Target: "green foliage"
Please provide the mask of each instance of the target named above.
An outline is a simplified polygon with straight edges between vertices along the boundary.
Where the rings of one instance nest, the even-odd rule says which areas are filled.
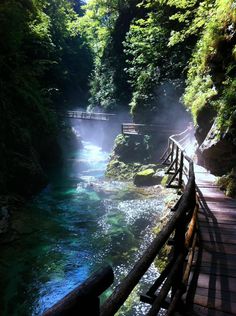
[[[35,172],[35,182],[45,182],[45,175],[41,167],[52,158],[54,149],[56,151],[56,141],[57,125],[54,112],[55,108],[75,101],[75,95],[78,101],[78,90],[80,95],[80,100],[85,100],[85,90],[87,89],[86,78],[89,72],[89,56],[88,51],[85,47],[81,47],[82,41],[79,35],[72,32],[72,27],[78,18],[78,14],[73,10],[74,1],[60,0],[3,0],[0,4],[0,127],[0,146],[5,154],[1,159],[0,175],[4,180],[1,184],[0,190],[18,190],[16,182],[18,171],[23,170],[27,179],[27,170],[31,182]],[[14,164],[14,169],[10,163]]]
[[[90,105],[90,109],[92,109],[98,106],[100,106],[106,110],[110,110],[112,111],[117,110],[116,93],[116,87],[114,83],[114,70],[111,69],[111,67],[106,66],[104,61],[104,64],[98,65],[99,64],[96,65],[92,75],[92,79],[90,82],[90,92],[91,96],[89,100]]]
[[[176,12],[167,2],[153,1],[148,1],[139,5],[146,11],[144,18],[134,20],[127,35],[124,43],[128,66],[126,70],[129,75],[132,88],[131,113],[133,114],[135,121],[145,122],[149,122],[161,112],[162,105],[160,101],[160,87],[165,83],[171,81],[175,82],[177,88],[183,77],[183,71],[190,54],[190,50],[186,50],[182,43],[176,44],[174,48],[168,45],[170,35],[175,25],[169,18]]]
[[[117,17],[118,12],[119,0],[91,0],[82,8],[85,10],[85,14],[78,20],[77,27],[82,33],[94,54],[96,60],[99,60],[102,56],[112,30],[114,26],[114,23]]]
[[[123,51],[123,43],[127,31],[128,31],[130,24],[136,13],[136,5],[139,0],[124,0],[120,1],[116,0],[111,1],[103,0],[92,0],[84,7],[85,15],[79,19],[77,26],[82,33],[87,43],[90,47],[93,53],[94,69],[90,81],[90,109],[100,106],[108,110],[114,111],[119,107],[125,105],[129,102],[130,94],[130,89],[127,80],[127,75],[124,71],[125,65],[125,57]]]
[[[232,0],[224,1],[219,0],[214,2],[211,6],[210,15],[204,1],[198,8],[204,21],[204,28],[196,46],[196,48],[191,60],[188,73],[187,86],[184,97],[185,104],[191,108],[195,119],[202,107],[209,105],[213,106],[218,113],[218,125],[221,130],[224,130],[231,125],[231,115],[235,109],[236,99],[234,93],[236,80],[235,73],[235,56],[234,58],[235,47],[234,43],[235,39],[235,22],[236,15],[233,9],[234,4]]]
[[[141,108],[142,112],[151,108],[156,101],[154,91],[154,87],[158,84],[160,76],[160,70],[161,64],[166,62],[162,59],[166,54],[166,48],[164,43],[167,37],[167,34],[165,28],[161,27],[159,21],[161,14],[151,14],[151,12],[146,20],[140,19],[132,24],[128,33],[124,44],[125,48],[125,52],[128,58],[127,62],[128,66],[126,70],[129,75],[131,85],[133,89],[133,95],[131,103],[131,112],[135,117],[135,112],[138,112],[137,108]]]

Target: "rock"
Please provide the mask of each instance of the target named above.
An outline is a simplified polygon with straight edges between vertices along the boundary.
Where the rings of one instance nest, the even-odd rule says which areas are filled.
[[[217,123],[215,122],[210,130],[207,135],[205,139],[199,148],[197,153],[199,161],[202,165],[213,173],[217,175],[222,175],[230,170],[235,167],[236,155],[236,146],[233,141],[233,133],[229,128],[225,133],[221,133],[217,127]]]
[[[138,172],[134,177],[134,184],[137,186],[148,186],[158,184],[160,183],[161,179],[160,177],[156,177],[155,174],[155,170],[151,168],[143,171]]]
[[[224,191],[226,195],[235,198],[236,196],[236,171],[235,169],[231,169],[233,170],[227,175],[225,175],[218,179],[218,184],[220,185],[220,189]]]
[[[158,169],[158,165],[156,164],[149,164],[147,165],[142,165],[140,169],[140,171],[143,171],[148,169],[152,169],[156,171]]]
[[[119,157],[113,157],[113,159],[111,159],[107,166],[106,172],[106,176],[109,178],[120,180],[132,180],[136,172],[137,173],[140,169],[140,168],[142,165],[138,163],[124,163],[123,161],[119,161],[118,158]]]
[[[117,136],[111,157],[112,160],[114,155],[121,161],[128,163],[139,163],[144,164],[155,163],[157,159],[159,159],[164,149],[162,145],[158,142],[158,138],[157,138],[152,135],[125,135],[121,134]]]
[[[210,105],[206,105],[199,110],[197,117],[197,125],[196,129],[195,136],[197,140],[199,145],[201,145],[211,128],[214,121],[215,115],[216,117],[216,112],[214,108]]]

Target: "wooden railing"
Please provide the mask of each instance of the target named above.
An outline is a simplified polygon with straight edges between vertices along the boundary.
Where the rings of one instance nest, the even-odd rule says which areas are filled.
[[[76,315],[85,316],[100,316],[100,303],[99,296],[112,284],[114,280],[114,276],[112,268],[108,266],[98,271],[91,276],[83,283],[68,294],[52,307],[43,314],[43,316],[66,316],[64,315],[73,316],[78,316]]]
[[[182,132],[182,133],[170,136],[168,140],[168,146],[161,159],[162,159],[164,165],[168,165],[168,170],[167,168],[166,173],[172,175],[166,187],[179,188],[188,181],[189,168],[192,163],[192,159],[187,155],[185,146],[186,148],[187,141],[191,132],[191,127]],[[175,180],[175,185],[174,183]]]
[[[62,115],[64,116],[64,117],[76,119],[90,120],[94,120],[107,121],[113,119],[116,115],[117,114],[105,113],[90,112],[74,111],[68,111]]]
[[[174,172],[171,179],[175,176],[172,182],[177,179],[177,186],[182,186],[185,173],[186,180],[183,193],[176,205],[172,208],[173,214],[168,222],[147,248],[128,274],[115,289],[111,295],[97,311],[97,312],[90,315],[98,316],[111,316],[115,314],[125,302],[134,288],[157,257],[164,245],[167,243],[173,247],[169,257],[169,262],[156,281],[151,286],[147,293],[141,296],[141,300],[152,305],[146,316],[156,316],[161,308],[166,308],[166,315],[172,315],[180,305],[181,297],[186,290],[196,242],[196,215],[198,207],[196,201],[196,195],[194,169],[193,162],[186,154],[181,144],[181,139],[186,136],[186,132],[170,137],[168,147],[163,157],[165,164],[169,165],[167,173]],[[67,315],[72,314],[51,314],[47,312],[44,316]],[[63,307],[63,301],[70,300],[70,294],[68,294],[67,299],[63,299],[61,304]],[[78,315],[84,316],[89,315],[86,311]],[[72,299],[76,301],[76,294]],[[167,301],[168,295],[171,291],[171,294]],[[102,291],[98,291],[98,294]]]
[[[143,124],[127,123],[123,123],[121,127],[121,130],[122,134],[129,135],[142,135],[146,133],[151,133],[166,134],[169,136],[170,135],[179,132],[175,129],[169,129],[168,125],[161,122],[160,123],[153,125],[155,124],[149,125]]]

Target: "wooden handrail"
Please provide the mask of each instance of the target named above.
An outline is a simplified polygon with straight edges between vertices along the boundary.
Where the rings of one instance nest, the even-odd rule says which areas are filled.
[[[182,157],[179,164],[183,164],[184,158],[189,164],[189,170],[188,181],[176,211],[167,224],[147,248],[140,259],[136,263],[133,268],[117,287],[113,293],[101,307],[100,316],[111,316],[115,314],[123,304],[156,257],[163,246],[174,232],[175,230],[175,253],[174,255],[176,259],[159,295],[153,301],[153,306],[147,315],[156,315],[170,289],[173,284],[180,284],[183,276],[183,267],[181,272],[180,266],[183,265],[183,260],[186,256],[187,250],[185,243],[185,236],[186,228],[192,216],[196,203],[196,199],[195,180],[193,162],[186,154],[183,147],[177,142],[176,138],[186,134],[186,130],[183,133],[169,137],[169,153],[171,157],[170,164],[176,159],[176,164],[175,169],[179,169],[178,157],[174,157],[174,152],[176,148],[177,156],[180,151]],[[178,290],[177,286],[174,291]]]
[[[100,316],[110,316],[115,314],[125,301],[131,292],[132,291],[158,254],[160,250],[169,238],[187,211],[193,211],[195,204],[195,183],[193,169],[193,165],[190,168],[190,177],[177,211],[174,214],[166,226],[162,230],[145,251],[142,256],[134,266],[133,268],[125,278],[118,286],[113,293],[101,307]]]
[[[89,112],[77,111],[73,111],[69,110],[62,114],[61,115],[67,118],[79,119],[88,120],[96,120],[107,121],[111,119],[116,117],[116,114],[110,113]]]
[[[145,124],[125,123],[122,124],[122,128],[121,129],[122,134],[128,134],[126,135],[133,134],[140,134],[149,133],[154,132],[152,133],[167,134],[168,136],[170,135],[177,132],[177,130],[175,129],[170,130],[168,124],[163,124],[163,122],[159,122],[161,123],[153,124],[148,124],[150,125]]]
[[[95,316],[99,316],[100,305],[98,297],[112,284],[114,280],[114,276],[112,268],[108,266],[102,269],[101,269],[88,278],[85,282],[73,290],[58,302],[44,313],[43,316],[76,316],[74,315],[86,316],[91,315]]]

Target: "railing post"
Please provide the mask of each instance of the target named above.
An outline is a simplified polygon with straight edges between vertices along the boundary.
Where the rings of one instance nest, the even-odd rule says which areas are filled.
[[[182,186],[183,174],[183,163],[184,155],[182,151],[181,152],[180,161],[180,165],[179,169],[180,168],[179,172],[178,185],[180,187]]]
[[[183,214],[178,223],[176,227],[174,239],[174,257],[176,261],[180,256],[184,254],[186,250],[185,247],[185,242],[186,222],[186,218],[187,220],[186,214]],[[184,266],[181,264],[177,272],[174,277],[171,295],[173,297],[175,293],[180,287],[182,281],[184,269],[183,271]]]
[[[171,152],[170,161],[172,164],[174,157],[173,159],[174,155],[174,149],[175,145],[173,141],[171,139]]]
[[[176,146],[176,159],[175,168],[175,172],[177,172],[178,168],[178,162],[179,158],[178,160],[179,156],[179,148],[180,147]]]

